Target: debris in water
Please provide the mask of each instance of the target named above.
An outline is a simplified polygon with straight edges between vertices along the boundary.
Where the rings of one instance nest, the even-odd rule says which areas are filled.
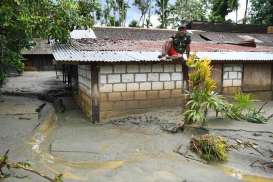
[[[198,154],[201,158],[207,161],[223,161],[227,160],[227,155],[229,146],[225,138],[218,136],[206,134],[199,137],[193,137],[190,142],[190,149],[194,152]]]
[[[20,117],[17,119],[22,120],[31,120],[31,118],[27,117]]]
[[[188,151],[187,151],[184,153],[179,150],[182,148],[182,144],[178,145],[180,146],[176,146],[178,147],[172,151],[186,158],[187,159],[194,160],[198,162],[204,163],[208,163],[206,161],[198,159],[191,157],[192,156],[187,154]]]
[[[8,156],[9,150],[7,150],[3,156],[0,156],[0,179],[5,178],[13,177],[21,179],[21,178],[25,178],[28,176],[19,176],[15,174],[14,174],[9,170],[14,169],[21,169],[28,172],[35,174],[51,182],[63,182],[62,178],[62,174],[60,174],[56,175],[54,179],[43,173],[36,170],[32,168],[31,164],[28,162],[13,162],[9,161],[9,157]]]
[[[260,133],[254,133],[253,136],[262,136],[262,134]]]
[[[272,160],[270,162],[266,161],[257,160],[251,163],[250,166],[253,167],[263,167],[266,172],[267,167],[268,168],[273,169],[273,157]],[[258,164],[260,165],[255,165]]]
[[[180,122],[178,123],[164,123],[160,125],[162,130],[170,133],[177,133],[178,131],[182,131],[183,133],[184,127],[184,122]]]

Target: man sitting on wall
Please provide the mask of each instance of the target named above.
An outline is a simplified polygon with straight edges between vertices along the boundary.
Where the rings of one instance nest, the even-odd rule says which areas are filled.
[[[186,81],[186,89],[188,90],[189,85],[188,82],[189,81],[188,70],[189,70],[187,64],[186,66],[186,61],[189,57],[190,53],[191,33],[192,32],[188,32],[187,29],[186,25],[182,24],[184,25],[179,26],[178,31],[178,32],[167,41],[165,43],[162,50],[162,55],[159,56],[159,58],[161,58],[163,60],[167,58],[174,59],[178,59],[180,60],[182,64],[183,80],[184,81]],[[186,52],[186,56],[184,55]]]

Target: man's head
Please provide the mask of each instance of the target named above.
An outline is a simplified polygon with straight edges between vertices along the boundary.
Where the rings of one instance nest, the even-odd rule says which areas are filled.
[[[178,29],[178,34],[182,36],[186,34],[186,32],[187,28],[185,24],[183,24],[179,26]]]

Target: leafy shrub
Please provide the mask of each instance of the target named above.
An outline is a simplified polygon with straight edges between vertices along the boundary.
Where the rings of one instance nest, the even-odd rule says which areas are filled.
[[[212,109],[216,111],[220,111],[221,112],[225,106],[225,101],[224,101],[222,96],[214,92],[207,93],[200,90],[195,90],[189,94],[189,100],[186,105],[187,110],[184,112],[185,120],[187,124],[198,123],[202,123],[203,125],[206,121],[206,117],[208,109]]]
[[[261,114],[261,112],[260,112],[256,109],[251,109],[244,117],[245,120],[249,122],[256,123],[260,124],[268,122],[269,118],[268,118]]]
[[[207,161],[226,161],[228,157],[227,158],[228,148],[228,144],[227,142],[223,137],[206,134],[199,137],[193,137],[190,142],[190,149],[194,152],[198,154],[201,158]]]
[[[242,110],[250,109],[254,104],[252,98],[251,99],[251,94],[246,94],[241,92],[237,92],[237,94],[236,92],[233,98],[234,100],[233,106],[236,107],[237,107]]]
[[[241,119],[249,122],[261,124],[268,122],[271,117],[273,117],[273,115],[269,116],[270,117],[265,117],[263,112],[262,111],[263,107],[267,104],[266,103],[264,104],[258,109],[255,108],[253,101],[250,94],[246,94],[239,92],[235,94],[234,98],[234,102],[231,108],[231,112],[229,112],[229,114],[233,113],[233,114],[237,116],[237,117],[234,118],[230,117],[231,119],[235,119],[239,120]]]
[[[191,55],[186,64],[191,68],[191,72],[189,75],[190,90],[188,93],[189,100],[186,104],[186,111],[184,112],[185,122],[189,124],[196,123],[200,123],[205,124],[207,115],[208,109],[212,109],[216,111],[216,112],[220,112],[224,110],[225,106],[225,102],[222,96],[213,91],[216,89],[216,82],[212,78],[212,68],[210,60],[197,58],[195,55]]]
[[[192,69],[189,75],[189,80],[190,88],[187,92],[188,98],[186,105],[186,110],[184,113],[185,123],[189,124],[198,123],[205,124],[208,110],[211,109],[219,113],[219,112],[225,117],[230,119],[239,120],[245,120],[249,122],[260,123],[264,123],[268,121],[273,115],[266,117],[263,115],[261,111],[264,105],[258,110],[254,108],[254,103],[252,99],[250,94],[245,94],[241,92],[236,93],[233,98],[233,103],[229,103],[225,101],[223,96],[219,95],[215,92],[216,84],[212,77],[212,68],[210,62],[210,60],[197,58],[195,55],[191,55],[186,64]]]
[[[129,27],[138,27],[138,22],[136,20],[132,20],[129,24]]]
[[[241,110],[239,107],[234,107],[234,105],[229,103],[227,103],[224,108],[222,112],[221,112],[225,118],[227,118],[235,120],[241,120],[243,117]]]

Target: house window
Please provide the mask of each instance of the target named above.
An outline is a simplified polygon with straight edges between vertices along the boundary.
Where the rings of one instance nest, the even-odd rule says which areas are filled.
[[[223,67],[223,87],[240,87],[242,83],[242,79],[243,65],[241,64],[224,64]]]

